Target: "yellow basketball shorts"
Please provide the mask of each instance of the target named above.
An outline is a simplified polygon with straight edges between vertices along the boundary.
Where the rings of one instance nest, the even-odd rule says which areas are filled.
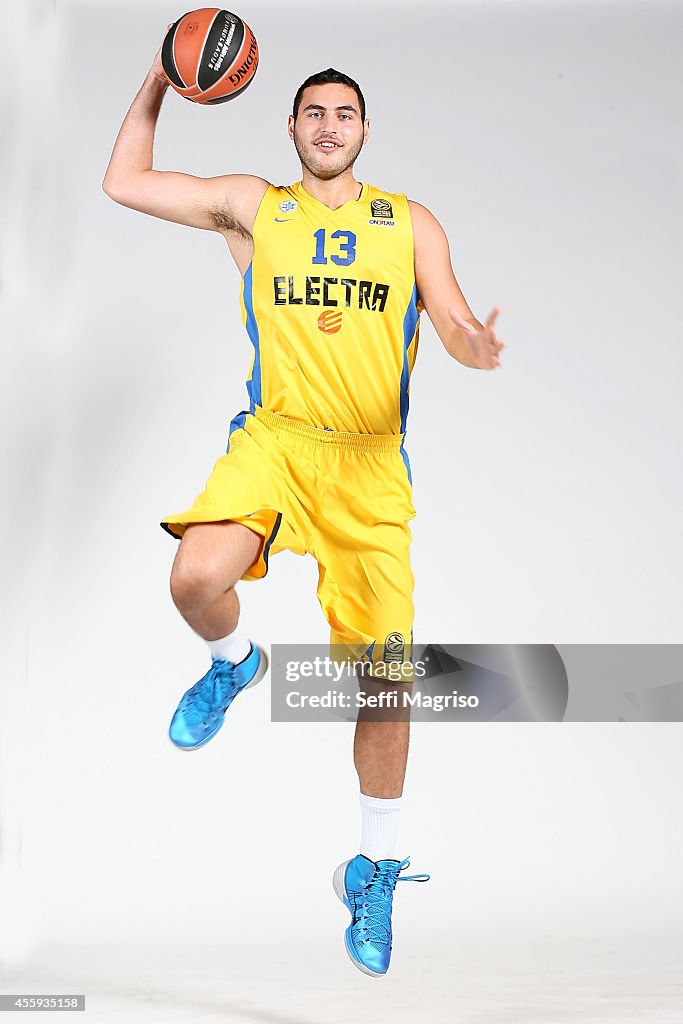
[[[262,537],[257,558],[241,578],[249,582],[267,576],[269,558],[284,550],[313,555],[319,567],[317,596],[329,626],[332,659],[365,662],[368,675],[396,679],[402,663],[401,680],[412,681],[413,605],[414,578],[410,562],[411,531],[408,522],[416,516],[412,500],[412,485],[400,435],[361,434],[320,429],[256,406],[253,412],[241,412],[231,423],[227,453],[218,459],[203,491],[187,511],[166,517],[160,525],[174,537],[181,538],[189,524],[230,520],[240,522]]]

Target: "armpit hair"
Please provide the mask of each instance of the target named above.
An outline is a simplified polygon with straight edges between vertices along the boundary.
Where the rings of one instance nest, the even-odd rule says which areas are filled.
[[[222,207],[210,210],[210,216],[216,228],[222,232],[238,234],[238,236],[246,241],[251,241],[253,236],[239,223],[228,206],[226,205]]]

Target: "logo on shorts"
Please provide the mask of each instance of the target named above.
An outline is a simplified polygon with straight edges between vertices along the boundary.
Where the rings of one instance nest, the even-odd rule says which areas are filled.
[[[392,632],[386,638],[384,644],[384,653],[383,662],[403,662],[404,658],[405,644],[403,636],[400,632]]]
[[[335,310],[327,310],[318,317],[317,325],[320,331],[326,334],[336,334],[340,329],[342,325],[342,315],[341,311]]]
[[[296,201],[288,199],[279,204],[279,208],[282,212],[287,213],[294,212],[292,211],[296,210],[298,205]]]
[[[392,206],[387,200],[381,199],[371,201],[371,217],[379,219],[390,219],[393,217]]]

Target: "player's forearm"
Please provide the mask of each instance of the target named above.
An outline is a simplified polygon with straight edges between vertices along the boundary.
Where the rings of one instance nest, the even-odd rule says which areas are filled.
[[[169,85],[150,72],[130,107],[118,134],[102,186],[108,194],[123,189],[139,175],[153,168],[153,146],[155,129],[164,95]]]

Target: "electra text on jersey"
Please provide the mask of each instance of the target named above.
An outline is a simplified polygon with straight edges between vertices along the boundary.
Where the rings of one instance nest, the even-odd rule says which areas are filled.
[[[390,289],[389,284],[347,278],[307,276],[304,288],[293,274],[288,276],[277,276],[273,278],[274,298],[274,305],[308,305],[334,307],[343,303],[347,309],[352,306],[361,309],[384,312]]]

